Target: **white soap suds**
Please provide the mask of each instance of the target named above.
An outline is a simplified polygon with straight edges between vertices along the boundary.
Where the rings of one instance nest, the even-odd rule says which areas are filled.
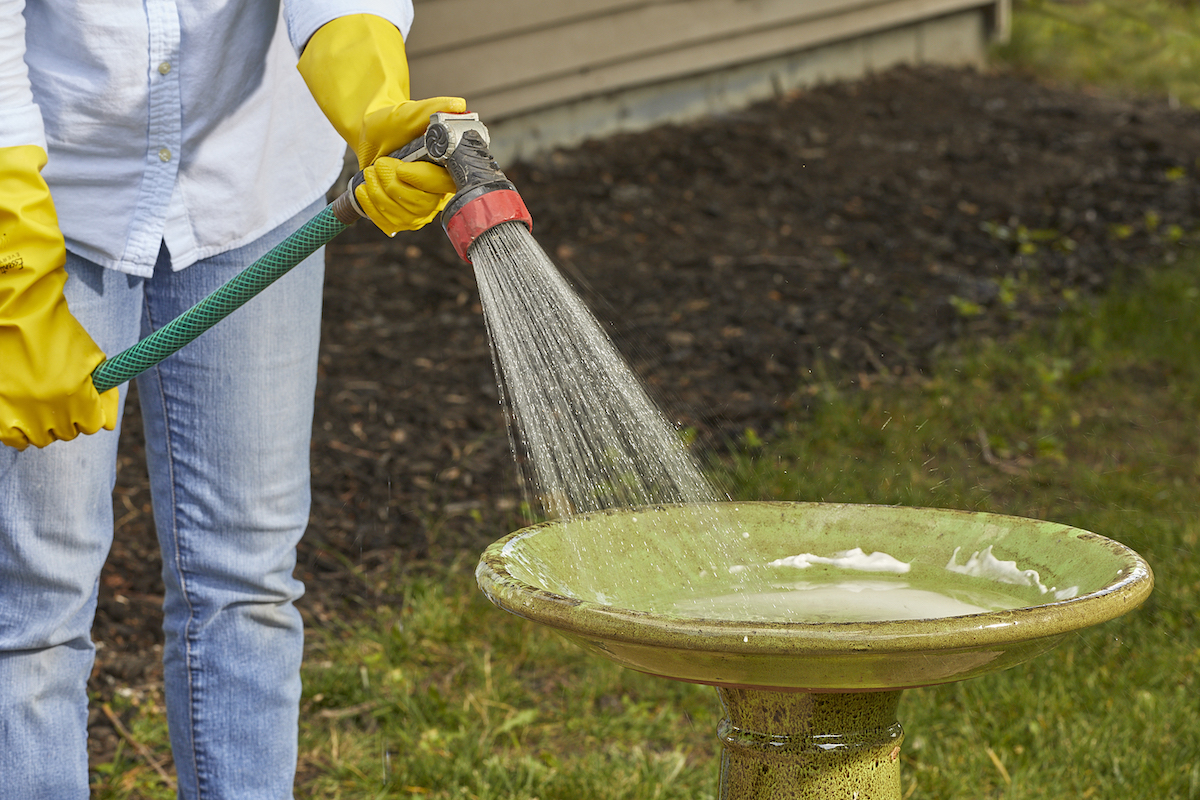
[[[887,572],[897,574],[907,573],[911,568],[911,564],[899,560],[883,552],[875,551],[868,555],[860,547],[840,552],[830,557],[817,556],[809,553],[800,554],[771,561],[767,566],[778,567],[792,567],[802,569],[818,564],[828,565],[846,569],[868,572]]]
[[[1042,594],[1052,593],[1057,600],[1063,600],[1075,597],[1078,593],[1078,585],[1060,590],[1054,587],[1047,587],[1041,580],[1037,570],[1030,569],[1020,570],[1015,561],[1006,561],[998,559],[993,552],[993,546],[990,545],[982,551],[975,551],[962,566],[957,563],[960,548],[956,548],[945,568],[949,571],[974,577],[978,577],[1012,585],[1036,587]]]

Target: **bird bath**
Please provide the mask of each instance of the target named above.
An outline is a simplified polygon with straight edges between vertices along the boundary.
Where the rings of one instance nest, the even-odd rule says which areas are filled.
[[[716,686],[726,715],[717,728],[723,747],[720,786],[723,800],[826,798],[899,800],[902,729],[895,716],[902,689],[953,682],[1013,666],[1052,648],[1067,634],[1120,616],[1141,604],[1152,590],[1152,572],[1136,552],[1099,535],[1052,522],[981,513],[879,506],[791,503],[741,503],[612,511],[538,525],[511,534],[486,548],[476,572],[480,588],[496,606],[549,627],[583,648],[646,674]],[[728,552],[713,554],[713,523],[731,542]]]

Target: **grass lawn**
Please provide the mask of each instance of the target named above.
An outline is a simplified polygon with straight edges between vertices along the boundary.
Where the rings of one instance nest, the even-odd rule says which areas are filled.
[[[1200,515],[1194,498],[1200,485],[1200,313],[1200,264],[1191,260],[1069,313],[1052,328],[1003,343],[973,343],[946,357],[934,377],[853,392],[814,382],[811,414],[789,422],[785,436],[766,443],[751,435],[746,449],[723,458],[719,472],[738,497],[893,503],[986,510],[1058,520],[1100,532],[1133,546],[1151,561],[1157,576],[1156,594],[1139,612],[1071,637],[1053,653],[1006,672],[959,684],[906,692],[899,714],[908,731],[904,754],[904,794],[918,798],[1200,797],[1200,736],[1195,699],[1200,691]],[[309,797],[552,798],[715,798],[717,702],[711,689],[640,676],[584,654],[554,636],[490,607],[474,589],[470,561],[408,584],[408,603],[315,636],[307,670],[304,745]]]
[[[1110,90],[1168,97],[1171,101],[1200,108],[1200,15],[1193,0],[1014,0],[1013,30],[1010,41],[998,49],[999,58],[1043,77],[1078,85],[1098,86]]]
[[[1134,547],[1150,561],[1156,573],[1156,592],[1141,610],[1069,638],[1054,651],[1018,668],[962,683],[906,692],[899,713],[907,732],[903,772],[906,798],[1200,797],[1200,726],[1196,718],[1200,665],[1200,430],[1200,259],[1186,258],[1067,313],[1051,327],[1004,342],[973,342],[946,356],[931,377],[849,391],[828,383],[811,383],[812,406],[770,442],[748,433],[743,449],[723,455],[716,472],[738,497],[889,503],[985,510],[1057,520],[1100,532]],[[405,605],[312,630],[305,674],[301,794],[313,798],[478,798],[522,800],[715,797],[718,707],[713,690],[643,676],[585,655],[554,635],[490,607],[472,584],[473,558],[422,576],[396,576],[406,587]],[[131,755],[112,764],[99,797],[171,797],[160,776]],[[132,738],[166,749],[161,717],[148,702]]]

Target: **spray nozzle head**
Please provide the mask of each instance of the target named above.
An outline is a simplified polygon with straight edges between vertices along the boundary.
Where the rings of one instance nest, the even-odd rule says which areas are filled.
[[[532,229],[532,218],[512,183],[507,179],[490,152],[490,134],[475,113],[438,112],[432,115],[425,133],[388,156],[404,161],[426,161],[446,167],[458,189],[441,214],[443,227],[457,253],[470,264],[469,248],[480,235],[505,222],[517,221]],[[365,179],[360,171],[351,181],[349,188],[333,205],[335,215],[347,225],[365,215],[356,200],[354,191]]]
[[[517,221],[532,229],[532,219],[522,199],[490,153],[490,135],[476,114],[439,114],[432,115],[424,140],[424,148],[430,160],[443,165],[450,173],[458,190],[442,212],[443,227],[457,253],[470,263],[469,250],[473,242],[483,233],[505,222]]]
[[[475,113],[458,114],[439,112],[432,115],[425,135],[402,150],[402,160],[425,160],[442,165],[449,171],[458,190],[443,211],[441,217],[444,230],[459,256],[469,263],[469,247],[481,234],[505,222],[519,221],[532,230],[532,218],[514,186],[506,177],[490,152],[490,134]]]

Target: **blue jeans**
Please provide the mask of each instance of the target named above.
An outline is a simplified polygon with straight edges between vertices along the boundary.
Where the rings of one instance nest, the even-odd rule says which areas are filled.
[[[307,525],[310,503],[309,459],[324,267],[322,249],[218,325],[138,379],[157,533],[163,556],[166,703],[181,798],[256,800],[291,798],[296,763],[302,624],[294,603],[304,588],[293,576],[296,546]],[[0,445],[0,800],[82,800],[89,796],[86,736],[88,679],[95,658],[90,633],[97,601],[98,577],[113,538],[112,500],[118,433],[104,432],[21,452]],[[318,204],[253,244],[172,273],[164,250],[151,280],[129,277],[69,255],[66,291],[70,308],[106,353],[116,353],[179,314],[273,247],[320,208]]]

